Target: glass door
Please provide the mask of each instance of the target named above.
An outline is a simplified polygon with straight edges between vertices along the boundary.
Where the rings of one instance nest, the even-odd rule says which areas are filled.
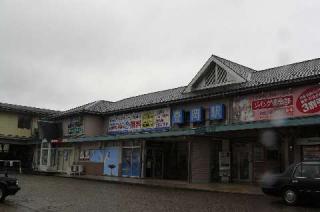
[[[232,177],[234,181],[239,181],[248,182],[252,180],[252,164],[250,159],[251,157],[251,153],[250,155],[251,149],[251,145],[249,144],[237,144],[233,146],[233,152],[232,157],[233,155],[232,164]]]
[[[63,155],[63,150],[57,150],[58,159],[57,164],[57,170],[59,171],[63,171],[64,160]]]
[[[122,176],[133,177],[140,177],[140,148],[134,148],[128,147],[130,148],[123,148],[122,155]]]
[[[154,177],[157,178],[162,178],[163,176],[163,152],[161,151],[155,151],[154,154]]]
[[[247,152],[239,152],[238,155],[239,161],[238,159],[239,163],[239,179],[242,180],[249,180],[250,177],[249,172],[249,153]]]

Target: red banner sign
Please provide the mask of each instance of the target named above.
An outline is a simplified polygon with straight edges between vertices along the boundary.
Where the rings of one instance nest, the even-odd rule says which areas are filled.
[[[265,92],[260,94],[251,95],[235,98],[233,105],[233,113],[234,121],[240,121],[245,122],[249,121],[270,120],[287,118],[305,116],[316,115],[320,115],[320,88],[319,84],[314,86],[310,86],[269,92]]]
[[[297,99],[296,106],[299,111],[303,113],[309,114],[316,113],[320,111],[320,88],[318,87],[314,87],[312,88],[306,89],[304,92],[299,95]]]
[[[252,109],[254,110],[258,110],[268,108],[276,108],[289,106],[293,104],[293,96],[281,96],[279,97],[263,99],[252,101]]]

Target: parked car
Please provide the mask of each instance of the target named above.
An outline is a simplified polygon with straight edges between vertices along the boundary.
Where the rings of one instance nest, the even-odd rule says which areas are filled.
[[[0,202],[4,201],[7,196],[10,195],[15,195],[20,189],[20,188],[18,184],[18,180],[15,178],[8,177],[6,173],[4,177],[0,177]]]
[[[262,191],[268,195],[281,196],[287,205],[294,205],[298,203],[301,199],[305,198],[320,199],[320,161],[314,161],[312,162],[302,162],[289,166],[287,170],[283,174],[265,176],[262,180]]]

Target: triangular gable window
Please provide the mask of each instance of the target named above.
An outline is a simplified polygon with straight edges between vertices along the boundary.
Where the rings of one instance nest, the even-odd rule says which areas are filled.
[[[206,89],[222,86],[230,84],[241,83],[246,81],[243,77],[236,73],[231,69],[213,58],[210,58],[204,66],[189,84],[185,90],[185,93],[197,90],[201,90]]]
[[[205,86],[212,86],[226,83],[230,80],[227,74],[227,72],[220,67],[216,65],[215,66],[212,70],[208,72],[204,79],[205,80],[204,82]]]

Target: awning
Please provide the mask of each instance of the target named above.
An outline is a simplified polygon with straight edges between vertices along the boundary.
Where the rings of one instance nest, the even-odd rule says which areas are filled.
[[[274,128],[291,127],[303,126],[316,125],[320,125],[320,116],[313,116],[311,117],[297,118],[280,120],[276,121],[264,121],[245,123],[234,124],[222,125],[211,126],[199,128],[191,129],[184,129],[174,130],[159,132],[154,132],[131,134],[112,135],[98,136],[82,137],[63,139],[63,143],[88,142],[105,141],[109,141],[143,139],[149,139],[164,138],[184,136],[190,136],[211,135],[222,132],[258,129]]]
[[[115,135],[98,136],[92,137],[82,137],[74,138],[64,139],[64,143],[83,142],[107,141],[125,140],[140,139],[151,139],[160,138],[171,137],[188,136],[204,134],[205,132],[205,128],[199,128],[197,129],[193,129],[175,130],[160,132],[155,132],[143,133],[135,134]]]
[[[206,133],[224,132],[231,131],[247,130],[254,129],[274,128],[287,127],[307,126],[310,125],[320,125],[320,116],[314,116],[310,117],[296,118],[289,119],[285,119],[273,121],[264,121],[245,123],[234,124],[222,125],[210,126],[206,128]]]

